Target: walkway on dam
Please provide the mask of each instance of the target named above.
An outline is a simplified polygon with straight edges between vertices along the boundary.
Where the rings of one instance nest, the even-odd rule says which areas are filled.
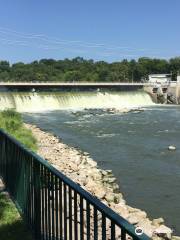
[[[154,83],[146,82],[0,82],[0,87],[17,86],[28,86],[32,87],[41,86],[55,86],[60,87],[67,86],[71,87],[75,86],[76,87],[80,86],[103,87],[107,86],[111,87],[120,86],[141,86],[154,87],[160,84],[155,82]],[[176,82],[171,82],[169,83],[161,83],[162,88],[163,87],[166,87],[170,85],[175,85],[178,83]]]

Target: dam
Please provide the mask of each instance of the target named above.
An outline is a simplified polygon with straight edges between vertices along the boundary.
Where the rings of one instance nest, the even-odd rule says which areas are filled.
[[[115,91],[126,92],[137,91],[141,90],[146,92],[151,95],[154,102],[159,103],[167,103],[180,104],[180,83],[177,81],[164,82],[160,83],[152,82],[39,82],[33,81],[35,82],[0,82],[0,92],[46,92],[50,91],[57,92],[70,91],[68,92],[79,91],[77,92],[84,91]]]
[[[150,95],[143,91],[122,91],[117,91],[109,92],[111,91],[100,92],[84,91],[74,92],[70,92],[65,91],[61,92],[8,92],[0,92],[0,109],[3,110],[7,108],[11,108],[15,109],[20,112],[37,112],[58,110],[79,109],[84,109],[89,108],[94,109],[117,108],[115,109],[130,108],[153,105],[153,103]]]
[[[49,82],[0,82],[0,109],[3,110],[7,108],[11,108],[15,109],[20,112],[37,112],[46,111],[74,109],[97,108],[117,108],[115,109],[129,108],[145,106],[153,104],[151,94],[146,92],[143,88],[144,88],[144,83],[112,83],[104,82],[106,83],[70,82],[65,83]],[[146,86],[150,87],[150,84],[145,84]]]

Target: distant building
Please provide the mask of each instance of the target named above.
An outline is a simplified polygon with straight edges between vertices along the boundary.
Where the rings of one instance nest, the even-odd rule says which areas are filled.
[[[180,75],[177,75],[177,82],[180,83]]]
[[[172,79],[172,75],[170,74],[150,74],[148,77],[148,81],[154,83],[167,83],[171,81]]]

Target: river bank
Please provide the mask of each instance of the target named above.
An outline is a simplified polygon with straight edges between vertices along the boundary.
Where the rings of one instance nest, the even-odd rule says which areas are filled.
[[[130,207],[126,203],[114,176],[113,175],[111,170],[103,170],[98,168],[97,164],[94,160],[90,158],[89,154],[68,146],[60,140],[51,134],[47,133],[32,125],[26,124],[27,128],[32,130],[33,134],[37,140],[39,148],[38,153],[48,161],[56,168],[61,171],[92,194],[100,199],[102,202],[110,207],[131,223],[142,228],[147,235],[156,239],[179,239],[172,237],[172,230],[164,225],[164,220],[161,218],[150,220],[145,212],[139,209]],[[160,236],[161,238],[156,237]]]

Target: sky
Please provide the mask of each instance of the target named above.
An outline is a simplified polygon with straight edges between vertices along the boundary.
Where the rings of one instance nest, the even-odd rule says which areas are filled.
[[[79,56],[88,59],[93,59],[96,61],[105,61],[110,62],[119,61],[123,59],[137,59],[140,57],[163,58],[168,59],[172,57],[180,56],[180,13],[180,0],[90,0],[92,1],[83,0],[0,0],[0,59],[9,61],[12,63],[21,61],[24,62],[30,62],[44,58],[52,58],[56,59],[73,58]]]

